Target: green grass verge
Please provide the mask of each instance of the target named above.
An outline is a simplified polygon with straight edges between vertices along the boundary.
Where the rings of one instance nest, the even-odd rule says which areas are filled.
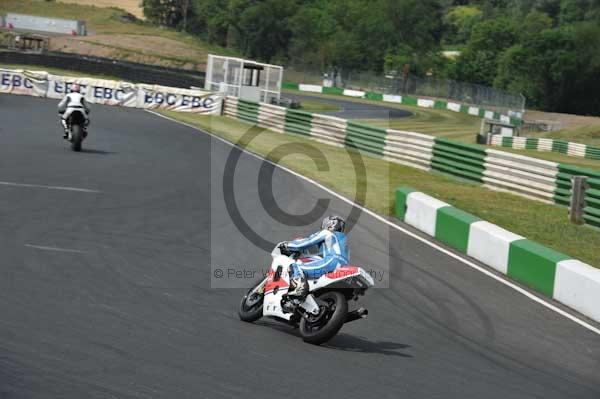
[[[474,144],[480,128],[481,118],[466,114],[453,112],[448,110],[430,109],[384,102],[374,102],[380,105],[409,111],[413,113],[411,117],[392,119],[366,119],[361,122],[387,128],[421,133],[450,139],[466,143]],[[600,161],[570,156],[552,152],[541,152],[533,150],[517,150],[509,148],[490,146],[488,148],[520,154],[540,159],[594,169],[600,169]],[[587,144],[600,146],[600,126],[588,126],[572,129],[567,129],[542,135],[535,135],[535,137],[544,137],[562,139]],[[303,95],[319,98],[340,99],[340,96],[319,94],[312,93],[308,94],[302,92]],[[350,101],[359,103],[374,104],[372,100],[343,97],[343,101]],[[294,90],[288,91],[283,92],[298,93]]]
[[[365,123],[400,130],[416,132],[447,138],[467,143],[475,143],[475,139],[480,127],[480,119],[472,116],[460,113],[455,113],[447,110],[427,109],[407,106],[404,108],[414,113],[410,117],[387,120],[382,120],[372,119],[364,120]]]
[[[428,109],[402,104],[398,104],[343,96],[312,93],[299,92],[295,90],[283,90],[284,93],[300,94],[304,96],[345,101],[368,104],[375,104],[391,108],[406,110],[412,113],[411,117],[392,119],[368,119],[361,121],[366,123],[382,127],[416,132],[445,137],[468,143],[474,143],[477,132],[478,134],[481,119],[467,114],[457,113],[451,111],[435,109]]]
[[[554,139],[560,139],[588,145],[600,148],[600,124],[596,125],[586,126],[580,126],[572,128],[564,129],[553,132],[546,133],[537,137],[542,137]]]
[[[557,139],[584,144],[600,148],[600,124],[596,125],[580,126],[560,130],[552,132],[532,134],[526,135],[529,137]],[[560,163],[564,163],[587,168],[596,169],[600,169],[600,160],[589,159],[571,156],[554,152],[542,152],[531,150],[518,150],[507,148],[501,148],[502,150],[529,156],[533,156],[537,158]]]
[[[366,188],[366,198],[363,205],[379,213],[386,215],[394,215],[394,188],[405,186],[413,187],[490,222],[588,263],[596,267],[600,267],[600,252],[596,249],[600,244],[600,235],[597,230],[583,226],[577,226],[569,223],[566,209],[552,205],[543,204],[514,195],[486,189],[479,185],[467,183],[436,172],[426,172],[378,159],[365,157],[364,161],[367,171],[367,178],[357,183]],[[345,149],[319,143],[319,148],[327,158],[330,170],[326,172],[319,172],[312,161],[308,162],[305,156],[296,154],[281,159],[280,164],[318,181],[346,196],[354,198],[355,178],[351,162]],[[165,111],[165,115],[209,131],[232,142],[238,143],[252,125],[225,117],[211,117]],[[265,156],[278,146],[290,143],[301,146],[315,141],[294,135],[281,134],[265,130],[247,145],[247,149],[258,154]]]
[[[308,101],[302,100],[300,109],[303,111],[317,113],[337,112],[342,108],[337,105],[316,100],[312,101]]]
[[[569,156],[555,152],[543,152],[532,150],[518,150],[510,148],[492,146],[487,148],[489,148],[509,152],[554,162],[573,165],[590,169],[600,169],[600,161],[598,160],[588,159],[580,157]]]

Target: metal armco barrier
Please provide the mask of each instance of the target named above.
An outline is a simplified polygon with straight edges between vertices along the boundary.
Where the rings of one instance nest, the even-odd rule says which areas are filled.
[[[379,128],[330,116],[309,113],[261,103],[257,104],[227,96],[224,106],[224,115],[255,124],[282,133],[297,134],[328,144],[352,148],[370,156],[421,169],[439,171],[466,180],[479,183],[490,189],[508,192],[539,201],[568,207],[571,203],[572,187],[571,178],[575,175],[589,177],[590,189],[585,192],[586,205],[582,217],[586,224],[600,226],[600,172],[519,155],[418,133]]]
[[[495,146],[499,146],[516,149],[522,149],[542,151],[551,151],[574,157],[579,157],[600,160],[600,148],[578,143],[552,139],[544,138],[518,137],[503,137],[499,135],[493,135],[490,144]]]

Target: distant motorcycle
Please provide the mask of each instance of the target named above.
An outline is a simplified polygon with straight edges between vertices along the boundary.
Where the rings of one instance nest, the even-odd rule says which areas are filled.
[[[78,110],[74,110],[69,116],[66,121],[68,129],[68,136],[67,140],[71,143],[71,149],[74,151],[81,151],[82,145],[83,140],[87,137],[87,132],[85,128],[86,118],[82,111]]]
[[[281,252],[281,243],[271,252],[272,260],[268,275],[250,289],[242,299],[238,313],[241,320],[248,322],[253,322],[264,316],[270,317],[299,328],[300,334],[305,342],[318,345],[328,341],[336,335],[344,323],[366,317],[368,313],[367,309],[362,308],[352,311],[348,311],[348,301],[357,299],[369,288],[374,286],[374,280],[363,268],[352,266],[343,266],[330,273],[325,274],[314,280],[309,280],[309,293],[302,303],[295,303],[296,299],[291,299],[286,296],[289,286],[289,266],[295,262],[308,262],[315,259],[309,254],[293,252],[285,254]]]

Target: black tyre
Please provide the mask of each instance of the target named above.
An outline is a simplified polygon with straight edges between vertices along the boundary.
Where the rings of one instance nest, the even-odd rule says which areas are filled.
[[[253,322],[261,318],[263,314],[263,310],[264,294],[260,293],[254,292],[256,287],[264,282],[264,279],[261,279],[258,283],[253,285],[253,286],[244,296],[241,301],[239,310],[238,311],[239,318],[243,321],[248,322]]]
[[[348,306],[346,297],[341,292],[331,291],[318,296],[320,300],[326,302],[328,306],[321,306],[321,312],[315,316],[311,315],[307,317],[302,317],[300,321],[299,330],[300,334],[305,342],[318,345],[328,341],[336,335],[346,320],[346,316],[348,312]]]
[[[73,151],[81,151],[83,137],[83,133],[81,127],[82,126],[76,125],[78,124],[73,124],[71,128],[71,147]]]

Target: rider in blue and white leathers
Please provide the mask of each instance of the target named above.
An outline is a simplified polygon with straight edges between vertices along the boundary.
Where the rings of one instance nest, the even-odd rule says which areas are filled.
[[[345,229],[345,222],[340,216],[329,216],[324,219],[322,223],[322,230],[311,235],[305,238],[295,240],[285,243],[285,247],[288,251],[295,252],[299,252],[315,246],[319,247],[319,256],[316,260],[306,263],[294,263],[291,268],[291,281],[288,296],[304,297],[308,292],[307,276],[310,279],[317,279],[324,274],[332,272],[339,266],[346,265],[349,263],[349,253],[346,240]]]

